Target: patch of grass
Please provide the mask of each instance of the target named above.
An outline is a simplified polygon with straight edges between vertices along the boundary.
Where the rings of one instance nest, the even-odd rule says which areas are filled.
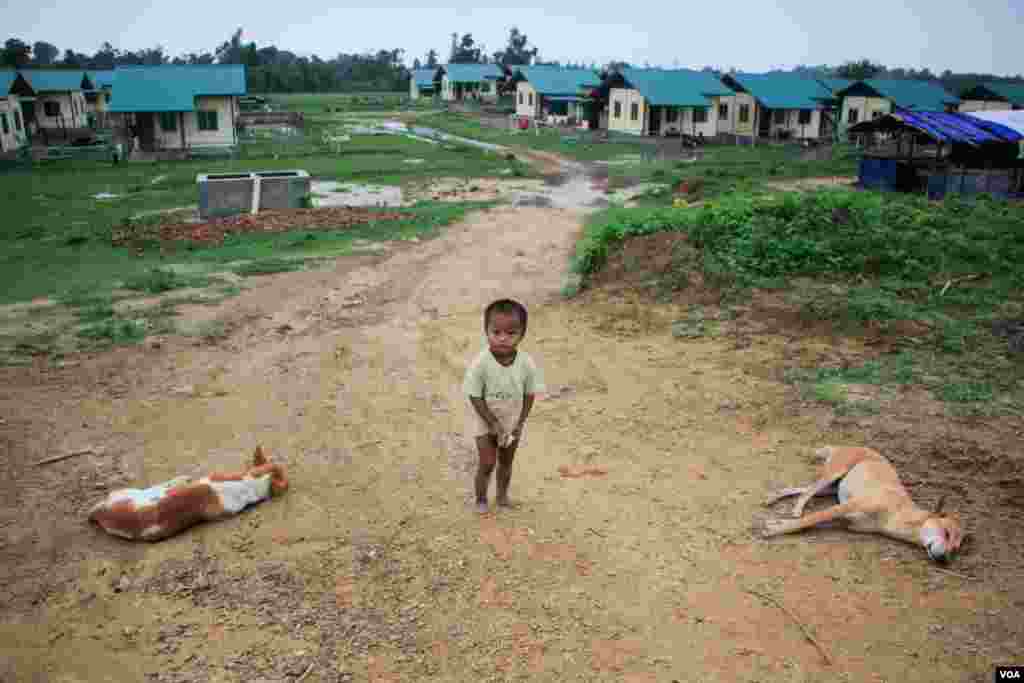
[[[304,269],[304,264],[299,260],[293,260],[277,258],[269,258],[262,260],[249,262],[238,266],[234,268],[234,272],[242,276],[254,276],[265,275],[283,272],[290,272]]]
[[[943,383],[936,388],[935,392],[940,399],[947,402],[956,403],[989,402],[993,400],[995,393],[994,388],[990,383],[983,381],[955,381],[953,382]]]
[[[150,294],[159,294],[177,289],[205,286],[208,282],[207,278],[192,276],[184,276],[170,269],[160,268],[153,268],[148,273],[130,278],[124,282],[125,288]]]
[[[146,337],[147,330],[145,324],[138,320],[115,318],[110,319],[84,326],[78,330],[77,334],[80,338],[91,341],[95,346],[123,345],[139,343]]]

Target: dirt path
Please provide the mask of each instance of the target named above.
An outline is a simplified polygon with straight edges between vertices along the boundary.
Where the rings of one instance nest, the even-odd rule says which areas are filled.
[[[806,480],[812,471],[807,455],[830,436],[816,419],[783,411],[783,386],[752,370],[776,351],[766,342],[741,352],[716,339],[683,343],[668,334],[679,306],[650,307],[602,290],[566,303],[557,294],[584,208],[600,196],[574,168],[564,167],[568,180],[553,186],[549,205],[577,208],[506,207],[481,212],[432,241],[338,262],[334,270],[275,275],[215,312],[233,332],[225,342],[197,346],[175,339],[90,358],[60,370],[2,370],[0,456],[5,466],[0,554],[0,681],[408,681],[415,680],[758,681],[985,680],[993,664],[1020,654],[1021,632],[1011,605],[1020,588],[977,583],[929,568],[920,550],[877,539],[823,533],[764,544],[749,533],[762,497],[779,484]],[[536,406],[515,470],[512,492],[521,508],[480,519],[470,509],[475,454],[460,432],[464,406],[459,387],[467,361],[482,343],[481,308],[498,295],[516,296],[531,309],[526,348],[541,361],[551,393]],[[203,526],[151,547],[124,543],[84,526],[84,509],[113,485],[153,483],[179,474],[234,467],[259,443],[290,466],[291,492],[227,522]],[[103,451],[39,469],[29,463],[86,444]],[[560,476],[564,464],[572,475],[588,465],[607,468],[607,475]],[[802,624],[753,593],[777,598]],[[803,636],[801,625],[814,635],[832,664]]]

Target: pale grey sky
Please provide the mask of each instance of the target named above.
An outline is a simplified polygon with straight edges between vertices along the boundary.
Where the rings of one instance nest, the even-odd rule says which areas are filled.
[[[444,8],[392,5],[367,8],[338,7],[324,0],[286,0],[282,2],[254,2],[250,0],[176,0],[145,5],[133,0],[101,0],[97,3],[64,0],[12,3],[1,12],[3,33],[29,42],[45,41],[91,55],[105,39],[123,50],[162,45],[170,55],[214,49],[241,25],[244,40],[327,58],[339,53],[404,47],[408,64],[434,47],[446,59],[452,32],[468,32],[491,53],[505,45],[510,27],[516,24],[540,50],[541,58],[604,63],[614,59],[663,66],[699,67],[709,65],[756,72],[799,64],[835,64],[865,57],[891,66],[1013,75],[1024,73],[1024,0],[952,2],[937,0],[856,0],[841,3],[828,0],[778,0],[774,2],[640,3],[564,0],[549,6],[500,8],[456,0]]]

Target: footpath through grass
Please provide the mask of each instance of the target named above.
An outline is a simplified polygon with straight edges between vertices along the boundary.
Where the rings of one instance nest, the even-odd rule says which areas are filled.
[[[964,412],[985,414],[1024,410],[1024,246],[1021,236],[1024,207],[987,199],[967,201],[953,197],[938,203],[903,194],[822,190],[816,192],[775,194],[731,193],[697,208],[615,208],[592,217],[574,257],[572,269],[584,278],[602,267],[610,254],[631,237],[665,231],[684,232],[688,237],[677,249],[666,280],[673,288],[686,288],[690,273],[699,272],[704,282],[723,289],[726,301],[738,302],[756,289],[783,289],[790,303],[808,316],[830,320],[852,334],[871,328],[886,332],[910,322],[917,333],[903,335],[901,352],[884,357],[872,367],[810,370],[792,376],[813,386],[822,400],[836,399],[836,383],[925,384],[940,398],[960,405]]]

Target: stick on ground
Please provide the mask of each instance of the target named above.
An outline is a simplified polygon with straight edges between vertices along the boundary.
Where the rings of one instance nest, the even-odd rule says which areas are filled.
[[[801,630],[806,640],[815,646],[823,658],[827,665],[832,665],[832,660],[821,644],[815,639],[804,625],[792,612],[776,599],[768,595],[749,589],[745,589],[747,593],[755,596],[777,607],[793,620]]]
[[[33,466],[41,466],[57,462],[74,457],[89,454],[94,454],[98,452],[91,448],[89,448],[79,450],[41,460],[34,463]]]

